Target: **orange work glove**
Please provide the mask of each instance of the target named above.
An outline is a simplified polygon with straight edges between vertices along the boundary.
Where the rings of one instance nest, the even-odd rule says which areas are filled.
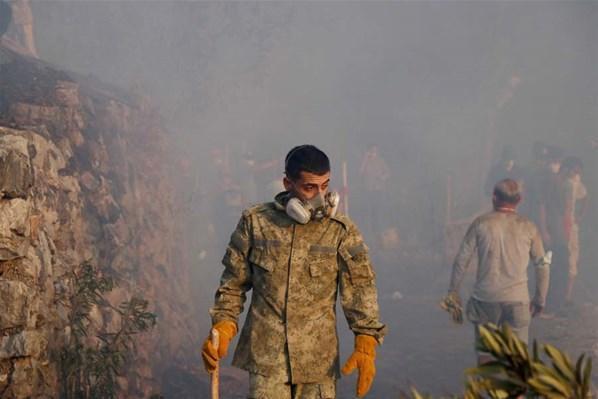
[[[358,397],[363,397],[369,391],[375,375],[375,358],[376,354],[375,349],[377,341],[374,337],[366,335],[357,335],[355,338],[355,342],[354,351],[345,364],[342,369],[342,373],[346,375],[351,374],[356,367],[358,370],[358,378],[356,392]]]
[[[226,355],[230,342],[237,332],[237,324],[226,319],[215,324],[212,328],[217,330],[219,334],[219,339],[218,350],[215,349],[211,341],[211,334],[205,339],[202,349],[202,357],[206,371],[211,374],[215,369],[219,360],[220,359],[226,356]]]

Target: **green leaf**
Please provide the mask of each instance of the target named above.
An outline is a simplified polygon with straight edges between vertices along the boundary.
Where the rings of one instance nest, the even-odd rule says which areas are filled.
[[[584,373],[583,384],[582,384],[584,392],[584,398],[587,396],[590,388],[591,383],[590,378],[591,378],[592,366],[592,358],[587,358]]]
[[[485,363],[479,366],[472,368],[466,369],[465,372],[466,375],[489,376],[493,376],[498,374],[502,374],[506,375],[506,370],[504,364],[498,361],[490,361],[492,362]]]
[[[545,351],[551,360],[556,370],[564,377],[573,382],[575,381],[575,376],[573,371],[573,367],[570,360],[567,355],[564,354],[553,346],[548,344],[546,344],[544,348]]]

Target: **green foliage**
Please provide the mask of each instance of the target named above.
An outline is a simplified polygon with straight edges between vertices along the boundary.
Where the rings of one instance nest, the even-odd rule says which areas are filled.
[[[71,333],[69,341],[59,354],[62,385],[61,397],[65,399],[78,398],[86,399],[99,398],[115,398],[118,388],[116,377],[121,375],[135,351],[135,339],[137,335],[153,328],[156,323],[156,315],[148,311],[148,301],[135,296],[115,307],[103,297],[116,286],[113,279],[100,276],[97,271],[88,263],[84,263],[73,275],[72,295],[61,302],[70,309],[69,322]],[[90,335],[92,328],[90,316],[92,310],[96,305],[99,309],[114,311],[118,316],[120,321],[118,329],[112,332],[102,331],[93,331],[93,336]]]
[[[570,399],[585,399],[590,397],[592,361],[582,354],[574,365],[568,356],[553,346],[548,344],[542,346],[542,350],[548,359],[548,363],[541,358],[538,344],[534,342],[531,353],[523,342],[519,340],[507,325],[500,328],[491,325],[486,327],[480,326],[480,345],[478,350],[489,353],[494,357],[494,361],[481,365],[465,372],[471,376],[468,385],[468,390],[474,393],[485,392],[492,398],[510,398],[522,395],[527,398]]]
[[[530,351],[527,345],[520,340],[507,325],[500,328],[492,325],[480,326],[480,342],[477,350],[491,355],[495,360],[464,371],[468,377],[463,398],[468,399],[488,398],[495,399],[534,398],[559,399],[585,399],[593,397],[590,392],[592,364],[591,358],[581,355],[574,365],[567,355],[551,345],[546,344],[540,347],[535,341]],[[412,390],[411,399],[421,399],[430,398],[419,394],[416,390]],[[541,352],[547,357],[546,361],[542,359]]]

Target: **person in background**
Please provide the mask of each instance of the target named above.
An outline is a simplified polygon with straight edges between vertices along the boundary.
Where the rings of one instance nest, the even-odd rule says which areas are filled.
[[[585,210],[585,206],[587,202],[587,190],[582,180],[583,163],[578,157],[568,157],[563,162],[561,169],[564,181],[565,209],[564,207],[563,224],[564,234],[568,252],[568,273],[567,284],[564,296],[565,305],[572,305],[572,297],[575,280],[578,274],[578,266],[580,250],[579,243],[579,224]],[[581,207],[577,206],[577,202],[581,202]]]
[[[557,229],[561,213],[560,209],[564,206],[562,204],[561,185],[559,173],[561,167],[563,151],[557,147],[552,146],[548,147],[546,165],[542,174],[538,177],[537,190],[534,196],[539,228],[543,241],[545,247],[550,248],[554,247],[553,236],[557,238],[560,229]]]
[[[562,150],[551,146],[549,153],[550,157],[545,174],[541,180],[541,187],[538,198],[538,206],[539,226],[545,248],[551,249],[554,255],[553,262],[551,283],[547,298],[547,308],[541,317],[546,318],[553,318],[557,312],[561,311],[564,301],[568,277],[568,268],[569,258],[568,239],[565,233],[564,218],[566,206],[566,196],[565,191],[566,173],[562,166]]]
[[[390,170],[385,159],[380,155],[378,146],[375,143],[368,146],[362,160],[359,171],[364,189],[364,199],[366,206],[366,214],[368,226],[368,233],[377,240],[381,240],[380,234],[388,227],[389,210],[388,201],[388,182],[390,178]]]
[[[547,169],[549,146],[540,140],[533,143],[532,152],[532,158],[530,163],[527,167],[524,174],[523,197],[521,205],[518,208],[520,213],[528,218],[538,225],[539,221],[537,205],[539,200],[542,179]]]
[[[459,289],[472,258],[476,255],[478,262],[478,270],[472,294],[467,304],[465,313],[468,319],[475,326],[476,342],[479,338],[478,326],[490,323],[498,326],[507,323],[522,342],[527,342],[530,319],[543,311],[549,283],[549,275],[550,255],[546,256],[538,229],[531,221],[517,213],[517,207],[521,200],[521,192],[519,183],[511,179],[503,179],[495,185],[492,198],[493,210],[475,219],[469,227],[454,261],[448,294],[446,298],[459,298]],[[536,291],[531,303],[528,290],[528,265],[531,259],[536,275]],[[491,356],[485,353],[478,352],[478,363],[482,364],[492,360]]]
[[[523,179],[523,172],[515,160],[516,159],[514,149],[509,145],[503,146],[503,148],[499,162],[492,167],[489,172],[486,181],[484,189],[487,196],[491,197],[493,193],[494,184],[498,181],[508,178],[519,182],[520,184]]]

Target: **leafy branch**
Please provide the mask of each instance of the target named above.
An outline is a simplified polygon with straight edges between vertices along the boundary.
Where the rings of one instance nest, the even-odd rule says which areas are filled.
[[[497,327],[493,325],[479,326],[480,339],[476,350],[490,354],[494,360],[464,371],[468,378],[463,399],[489,398],[494,399],[536,398],[557,399],[587,399],[592,397],[591,386],[592,359],[582,354],[574,364],[568,355],[549,344],[539,345],[534,341],[531,349],[516,336],[508,325]],[[413,388],[410,397],[414,399],[428,399],[432,397],[423,395]],[[546,356],[547,360],[542,359],[541,353]]]
[[[65,399],[78,398],[88,399],[97,398],[115,398],[118,390],[117,377],[122,374],[127,364],[131,360],[136,349],[135,340],[139,334],[150,330],[156,325],[156,315],[148,311],[149,303],[144,299],[136,296],[113,307],[103,296],[112,290],[116,285],[113,279],[101,276],[87,261],[72,275],[72,295],[62,302],[70,309],[69,318],[70,338],[59,354],[62,383],[61,397]],[[113,332],[93,331],[90,314],[94,307],[115,312],[120,321],[118,329]]]

